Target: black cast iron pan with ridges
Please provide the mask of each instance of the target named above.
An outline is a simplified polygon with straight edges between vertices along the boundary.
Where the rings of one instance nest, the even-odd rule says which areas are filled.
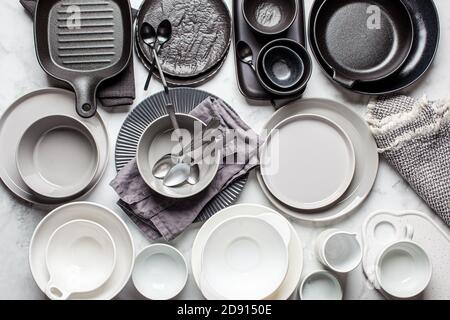
[[[98,86],[105,80],[113,77],[123,71],[130,61],[132,54],[132,15],[129,0],[38,0],[36,8],[34,23],[35,43],[38,60],[43,69],[50,75],[55,78],[71,85],[76,93],[76,110],[81,117],[88,118],[95,115],[97,107],[96,94]]]

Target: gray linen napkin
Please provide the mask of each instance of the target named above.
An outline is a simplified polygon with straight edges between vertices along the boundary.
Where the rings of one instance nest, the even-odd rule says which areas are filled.
[[[133,59],[130,59],[130,62],[126,69],[118,75],[110,79],[103,82],[100,87],[98,93],[98,97],[104,107],[111,107],[129,105],[133,104],[135,97],[135,85],[134,70]],[[32,16],[34,15],[37,0],[20,0],[20,2],[27,12]]]
[[[405,96],[392,96],[388,97],[380,97],[368,105],[367,121],[378,145],[379,151],[387,160],[402,176],[411,186],[446,223],[450,226],[450,101],[429,102],[426,98],[419,100]]]
[[[207,123],[214,117],[218,117],[221,121],[220,131],[224,137],[229,136],[234,132],[235,139],[227,140],[224,146],[224,159],[214,180],[203,192],[191,198],[178,200],[164,197],[156,193],[149,188],[141,177],[135,160],[130,161],[118,174],[116,178],[110,184],[120,197],[118,204],[150,239],[155,240],[162,237],[168,241],[172,240],[192,224],[201,211],[209,201],[232,182],[245,175],[252,169],[258,165],[258,149],[261,142],[259,136],[238,116],[236,112],[219,99],[209,97],[197,106],[190,114]],[[234,161],[235,157],[243,161]]]

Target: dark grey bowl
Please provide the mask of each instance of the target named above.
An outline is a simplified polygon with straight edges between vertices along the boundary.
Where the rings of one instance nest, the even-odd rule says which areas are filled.
[[[263,57],[262,65],[264,71],[268,78],[274,86],[282,90],[290,89],[296,85],[301,79],[305,69],[304,64],[300,56],[293,50],[285,46],[275,46],[267,50]]]
[[[255,31],[263,35],[277,35],[287,30],[295,20],[299,11],[297,0],[244,0],[242,3],[242,9],[243,15],[248,25]]]
[[[258,55],[255,67],[258,80],[265,90],[274,95],[279,96],[291,96],[297,94],[306,88],[312,73],[312,61],[308,52],[302,45],[295,41],[290,39],[277,39],[270,42],[263,47]],[[265,56],[268,51],[276,47],[284,47],[293,51],[301,60],[303,72],[302,72],[299,80],[294,83],[291,87],[285,88],[281,88],[277,85],[274,84],[264,67],[263,62]],[[291,52],[287,50],[282,52]]]

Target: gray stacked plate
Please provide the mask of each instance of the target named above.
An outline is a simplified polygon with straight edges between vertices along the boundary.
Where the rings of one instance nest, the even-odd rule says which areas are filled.
[[[160,117],[166,115],[166,111],[164,105],[166,99],[164,91],[149,97],[138,105],[134,109],[126,119],[119,133],[116,146],[115,157],[116,170],[118,171],[124,167],[128,162],[136,157],[136,153],[139,140],[144,131],[151,122]],[[196,222],[205,221],[217,212],[235,203],[235,202],[246,184],[247,176],[236,181],[220,193],[207,204],[198,217]],[[190,88],[178,88],[170,90],[170,98],[174,104],[176,112],[189,114],[200,102],[211,96],[217,98],[213,95],[204,91]]]

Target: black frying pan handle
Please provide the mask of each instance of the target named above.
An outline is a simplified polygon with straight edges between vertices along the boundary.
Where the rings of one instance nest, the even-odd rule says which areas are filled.
[[[76,110],[79,115],[84,118],[89,118],[93,117],[96,113],[97,109],[96,90],[97,86],[89,79],[81,79],[75,84],[76,100]]]

